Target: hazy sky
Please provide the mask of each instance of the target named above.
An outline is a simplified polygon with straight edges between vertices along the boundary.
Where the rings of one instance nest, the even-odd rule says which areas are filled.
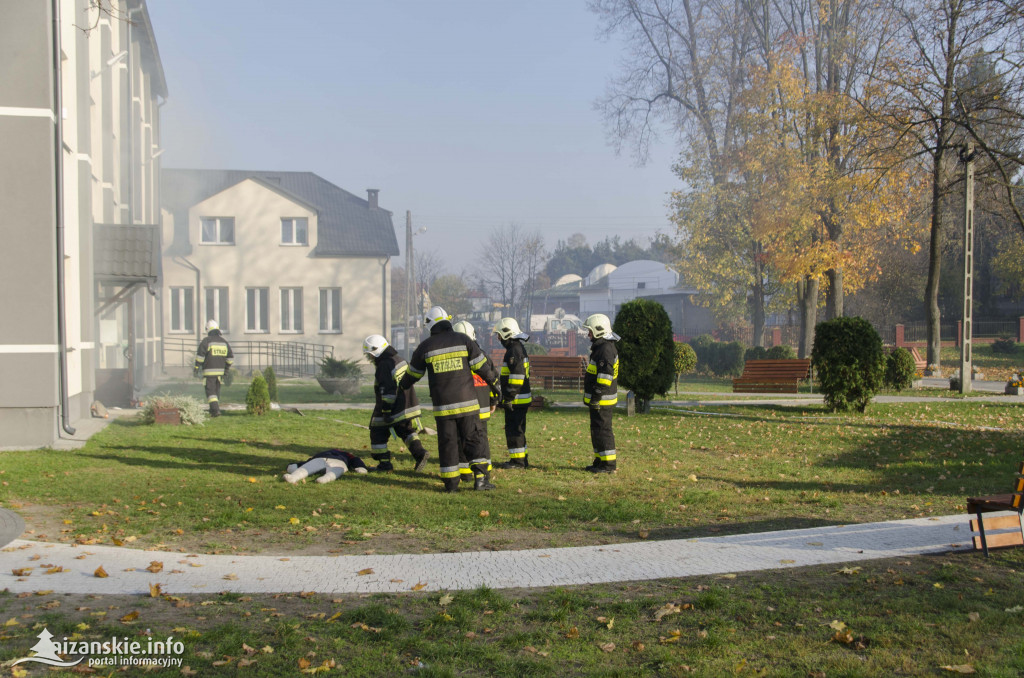
[[[642,244],[658,231],[669,232],[666,194],[679,184],[669,169],[674,156],[667,142],[639,169],[627,154],[616,156],[595,105],[624,54],[619,44],[599,38],[597,20],[581,0],[519,0],[499,3],[488,0],[309,0],[147,0],[168,85],[169,99],[161,111],[164,167],[311,171],[363,198],[367,187],[381,189],[380,204],[393,212],[400,247],[404,250],[405,212],[411,210],[415,227],[428,226],[414,246],[453,258],[452,272],[472,267],[467,261],[492,229],[513,222],[545,234],[549,248],[577,231],[586,234],[591,245],[607,236],[634,237]]]

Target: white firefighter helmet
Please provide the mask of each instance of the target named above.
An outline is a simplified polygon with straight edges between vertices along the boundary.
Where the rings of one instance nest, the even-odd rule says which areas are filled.
[[[433,306],[426,312],[424,325],[427,330],[431,329],[435,323],[443,321],[450,320],[451,316],[440,306]]]
[[[528,335],[522,333],[517,321],[513,318],[509,317],[504,317],[496,323],[493,330],[499,337],[503,341],[514,339],[527,339]]]
[[[207,332],[220,329],[217,320],[210,318],[206,323],[205,328]]]
[[[608,317],[603,314],[591,314],[583,324],[583,327],[590,331],[595,339],[617,337],[612,333],[611,323]]]
[[[476,334],[474,326],[470,322],[462,320],[453,325],[453,330],[456,332],[462,333],[468,336],[476,342]]]
[[[376,358],[380,356],[389,344],[385,338],[381,335],[376,334],[369,336],[364,340],[362,348],[363,353]]]

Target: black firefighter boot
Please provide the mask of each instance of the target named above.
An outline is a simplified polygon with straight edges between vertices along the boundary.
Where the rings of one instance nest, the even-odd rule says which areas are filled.
[[[370,453],[373,459],[379,462],[376,467],[369,467],[367,471],[374,472],[390,472],[394,470],[393,463],[392,465],[390,451],[383,452],[378,452]]]
[[[490,481],[490,476],[486,464],[473,464],[472,467],[475,481],[474,490],[479,491],[490,490],[497,489]]]
[[[592,472],[597,472],[605,466],[607,462],[595,456],[592,464],[584,468],[585,471]]]
[[[503,462],[493,465],[498,468],[507,469],[529,469],[528,454],[526,454],[520,458],[511,459],[507,462]]]
[[[209,413],[211,418],[218,417],[221,415],[218,401],[214,401],[209,404]]]
[[[458,491],[461,481],[459,477],[452,478],[443,478],[444,486],[444,493],[454,493]]]
[[[406,443],[415,462],[414,472],[422,472],[427,464],[428,456],[428,452],[417,438]]]
[[[591,472],[596,474],[601,473],[607,473],[611,474],[616,472],[616,462],[614,459],[609,461],[601,461],[602,466],[598,466],[596,461],[594,466],[591,470]]]

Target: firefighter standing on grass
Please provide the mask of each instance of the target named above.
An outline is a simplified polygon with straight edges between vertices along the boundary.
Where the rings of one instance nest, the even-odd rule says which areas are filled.
[[[491,469],[491,459],[487,427],[491,416],[497,404],[500,400],[500,390],[496,390],[483,379],[478,372],[474,372],[473,377],[480,408],[479,415],[479,430],[481,450],[486,451],[486,459],[481,458],[470,460],[466,457],[464,449],[460,448],[459,464],[461,477],[464,481],[474,480],[474,476],[470,466],[472,462],[481,464],[486,460],[487,470]],[[476,344],[476,332],[472,324],[466,321],[459,321],[453,325],[453,330],[467,336]],[[489,357],[484,353],[487,369],[494,373],[495,369]]]
[[[615,343],[620,337],[611,330],[611,323],[605,314],[593,314],[587,318],[583,325],[588,331],[592,342],[589,362],[584,380],[584,403],[588,406],[590,414],[590,430],[595,460],[585,470],[595,473],[613,473],[616,469],[616,453],[612,419],[617,399],[617,381],[619,362]]]
[[[197,377],[202,376],[205,381],[205,389],[211,418],[220,416],[219,400],[220,386],[222,378],[233,363],[233,354],[230,346],[221,334],[218,322],[211,318],[206,324],[207,336],[200,343],[196,353],[193,374]]]
[[[459,446],[461,442],[475,477],[474,490],[493,490],[487,464],[482,462],[486,453],[481,444],[479,430],[479,404],[473,380],[473,372],[479,372],[488,383],[496,385],[497,375],[487,368],[486,357],[475,343],[467,336],[453,331],[450,316],[443,308],[436,306],[427,311],[424,326],[430,330],[430,336],[417,347],[409,362],[408,368],[399,385],[400,389],[407,389],[426,374],[428,378],[438,437],[438,450],[440,470],[445,492],[457,492],[460,484],[459,459]]]
[[[374,390],[376,403],[371,416],[370,429],[371,455],[379,464],[370,471],[394,471],[388,444],[392,431],[408,448],[415,462],[415,471],[421,471],[426,464],[427,452],[419,439],[418,433],[423,429],[419,419],[421,412],[414,388],[402,389],[398,386],[407,369],[407,363],[397,355],[396,350],[380,335],[370,335],[364,341],[362,350],[367,359],[375,365]]]
[[[504,428],[509,457],[509,461],[498,464],[499,469],[529,468],[526,434],[526,415],[532,401],[529,377],[530,365],[524,344],[529,337],[521,331],[515,318],[506,317],[501,319],[494,327],[494,333],[498,335],[501,343],[506,349],[500,375],[502,406],[505,411],[505,424]]]

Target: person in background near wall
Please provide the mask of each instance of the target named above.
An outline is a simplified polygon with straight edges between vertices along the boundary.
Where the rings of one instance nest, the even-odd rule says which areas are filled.
[[[418,433],[422,430],[419,419],[421,411],[414,389],[400,389],[398,385],[407,370],[408,365],[382,335],[370,335],[363,342],[363,351],[368,361],[375,365],[374,389],[376,405],[371,415],[370,428],[371,454],[378,464],[372,471],[394,471],[388,446],[391,430],[407,446],[415,462],[415,471],[422,471],[427,462],[427,451],[419,439]]]
[[[526,416],[532,401],[529,376],[530,365],[524,344],[529,337],[521,331],[515,318],[507,317],[502,319],[496,324],[494,329],[506,351],[501,369],[500,382],[502,394],[502,405],[505,411],[505,424],[504,428],[509,457],[509,461],[496,465],[502,469],[529,468],[526,434]]]
[[[471,460],[466,457],[465,450],[460,447],[459,465],[461,477],[463,481],[476,480],[471,468],[471,464],[486,465],[487,470],[491,470],[491,459],[487,426],[490,418],[500,399],[500,388],[497,383],[489,384],[481,377],[479,372],[474,372],[473,377],[480,408],[479,421],[480,449],[487,454]],[[459,321],[453,325],[453,331],[464,334],[476,343],[476,332],[472,324],[466,321]],[[480,372],[492,372],[497,373],[489,357],[484,352],[486,368]]]
[[[498,375],[487,372],[486,358],[476,343],[464,334],[453,332],[450,316],[442,307],[435,306],[428,310],[424,322],[431,335],[417,346],[410,360],[408,368],[399,385],[402,390],[410,387],[427,373],[437,429],[440,472],[445,492],[457,492],[460,484],[460,474],[458,465],[460,440],[467,457],[472,460],[484,458],[484,452],[480,445],[479,422],[479,406],[472,375],[479,371],[487,383],[495,383]],[[486,463],[471,463],[476,491],[493,489]]]
[[[211,418],[220,416],[219,399],[221,380],[233,363],[233,354],[230,346],[221,334],[218,322],[211,318],[206,324],[207,336],[200,343],[196,354],[193,373],[197,377],[202,376],[205,380],[205,389]]]
[[[615,440],[612,425],[613,414],[617,400],[617,381],[619,362],[615,343],[620,337],[612,331],[609,319],[605,314],[593,314],[587,318],[583,325],[588,331],[592,343],[589,362],[584,380],[584,403],[588,406],[590,414],[590,431],[594,454],[594,462],[584,469],[593,473],[612,473],[616,471],[616,457]]]

